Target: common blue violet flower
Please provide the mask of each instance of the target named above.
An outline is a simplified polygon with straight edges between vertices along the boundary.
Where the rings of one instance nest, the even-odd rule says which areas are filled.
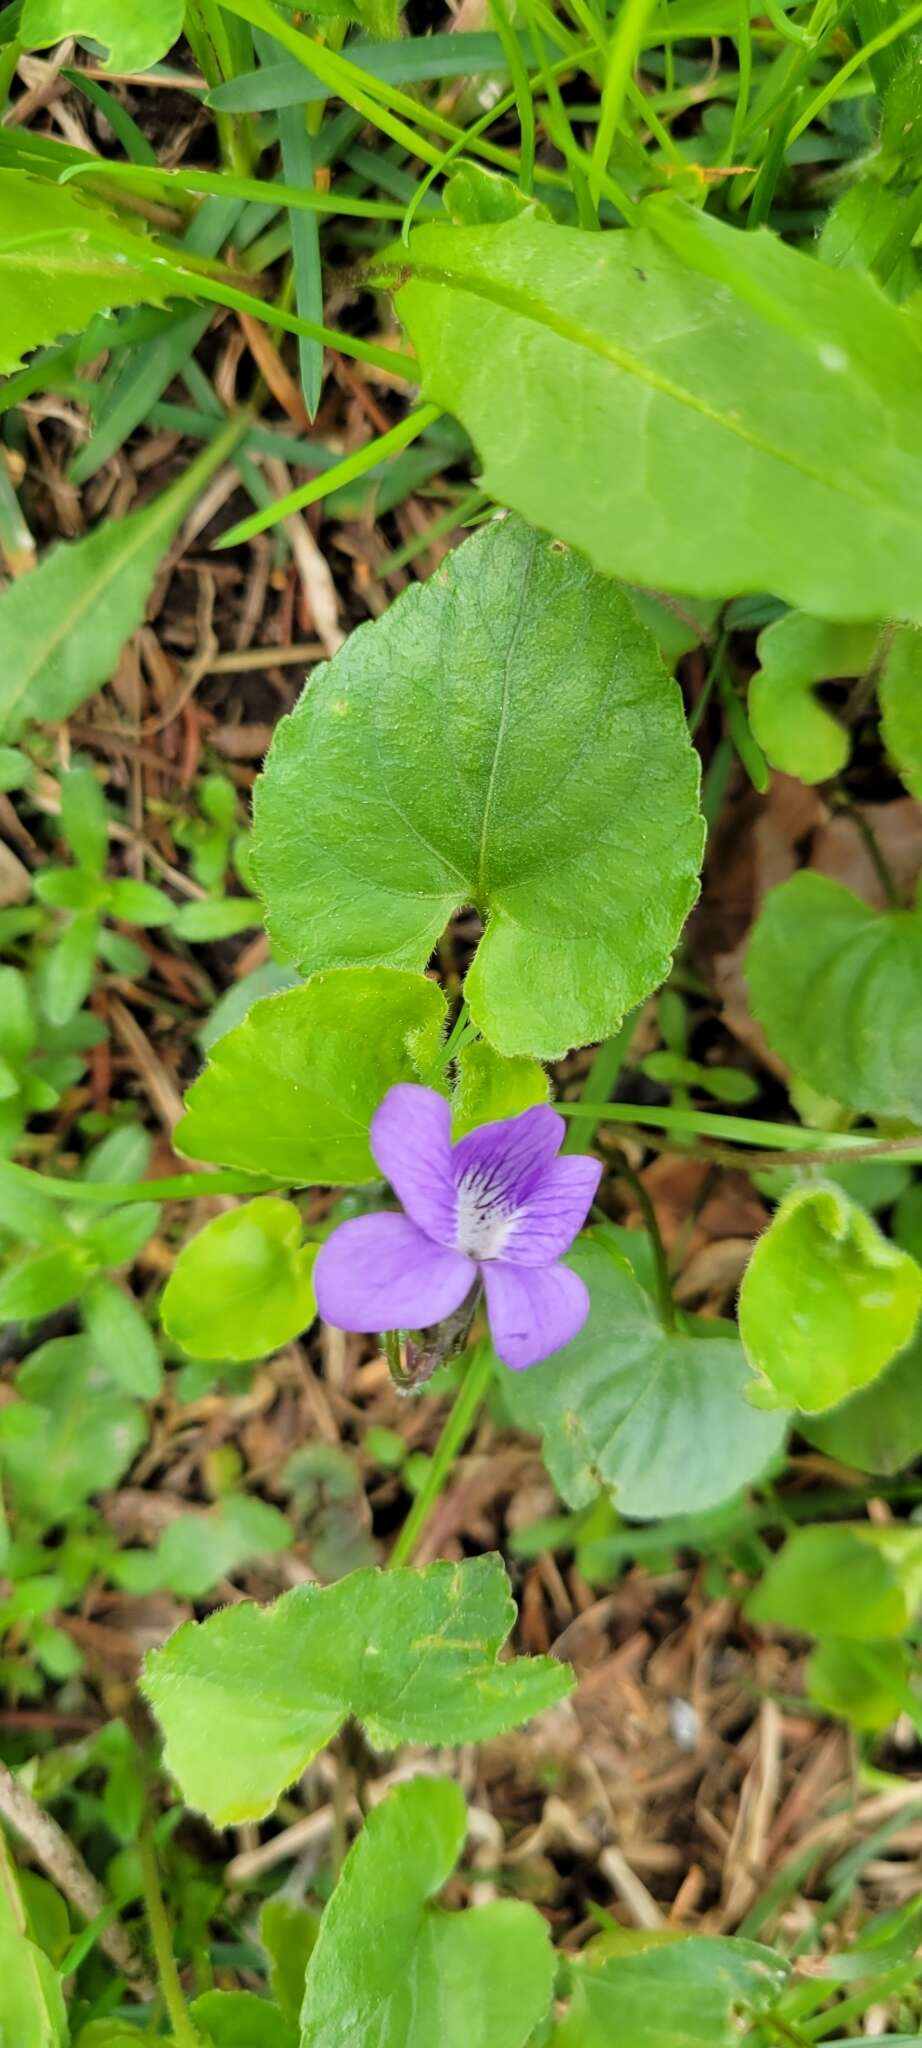
[[[577,1275],[559,1262],[587,1217],[602,1172],[599,1162],[587,1156],[558,1157],[565,1130],[564,1120],[548,1106],[537,1106],[511,1118],[482,1125],[452,1144],[450,1105],[441,1094],[422,1085],[398,1084],[389,1090],[373,1117],[370,1136],[375,1161],[402,1203],[404,1213],[382,1212],[344,1222],[325,1242],[315,1263],[314,1280],[319,1313],[332,1325],[358,1332],[427,1328],[456,1312],[480,1276],[497,1355],[513,1370],[524,1369],[564,1346],[581,1329],[590,1308],[587,1288]]]

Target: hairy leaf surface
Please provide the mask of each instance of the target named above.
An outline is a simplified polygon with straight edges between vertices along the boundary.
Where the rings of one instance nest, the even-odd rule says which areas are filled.
[[[358,1716],[376,1748],[396,1747],[403,1742],[442,1744],[480,1740],[518,1724],[565,1696],[572,1684],[568,1668],[546,1657],[496,1660],[516,1616],[501,1560],[493,1553],[457,1565],[439,1562],[422,1569],[360,1570],[327,1587],[301,1585],[263,1610],[247,1602],[214,1614],[201,1624],[187,1623],[146,1662],[144,1688],[165,1732],[167,1761],[189,1802],[221,1826],[268,1813],[283,1790],[331,1738],[349,1713]]]

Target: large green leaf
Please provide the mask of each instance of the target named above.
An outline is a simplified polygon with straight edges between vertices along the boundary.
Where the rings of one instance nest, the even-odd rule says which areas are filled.
[[[0,361],[0,375],[16,370],[29,351],[62,335],[81,333],[98,312],[139,303],[161,304],[167,296],[194,290],[194,284],[157,261],[157,250],[140,234],[124,227],[104,209],[71,189],[32,177],[27,171],[0,169],[0,296],[4,308]]]
[[[497,1662],[498,1652],[516,1617],[500,1558],[489,1554],[457,1565],[439,1562],[420,1570],[358,1570],[331,1586],[301,1585],[264,1610],[247,1602],[183,1627],[145,1663],[144,1689],[165,1731],[167,1762],[188,1801],[221,1825],[263,1815],[351,1713],[362,1719],[371,1742],[380,1749],[413,1743],[457,1743],[481,1739],[518,1724],[564,1696],[572,1684],[568,1669],[546,1657]]]
[[[640,1519],[701,1511],[730,1496],[764,1470],[783,1442],[785,1418],[757,1413],[742,1396],[748,1375],[742,1349],[734,1335],[709,1334],[713,1326],[689,1320],[673,1333],[665,1330],[650,1299],[616,1249],[590,1235],[582,1239],[568,1261],[590,1287],[591,1311],[582,1332],[564,1349],[521,1375],[503,1377],[504,1396],[518,1424],[543,1434],[545,1462],[561,1494],[572,1508],[590,1504],[603,1482],[622,1514]]]
[[[90,37],[108,49],[107,68],[117,72],[145,71],[165,55],[180,36],[183,20],[183,0],[146,0],[143,8],[133,0],[25,0],[20,23],[19,37],[26,48],[41,48],[73,34]]]
[[[622,1934],[626,1952],[604,1955],[604,1936],[597,1955],[591,1950],[585,1963],[574,1972],[574,1993],[569,2012],[551,2039],[554,2048],[655,2048],[739,2048],[758,2016],[771,2010],[783,1990],[787,1974],[786,1964],[771,1950],[744,1940],[693,1936],[678,1940]],[[630,1953],[627,1943],[643,1943]]]
[[[922,1122],[922,1064],[919,1059],[919,1018],[922,1013],[922,910],[878,913],[839,884],[819,874],[801,871],[769,894],[755,926],[745,965],[753,1008],[772,1046],[813,1089],[856,1111]]]
[[[866,275],[821,264],[763,230],[749,234],[668,198],[647,203],[642,227],[592,236],[526,214],[495,227],[426,226],[372,264],[371,278],[390,287],[421,359],[424,394],[459,417],[481,454],[485,489],[586,552],[597,568],[643,586],[706,595],[769,589],[816,615],[842,620],[922,616],[918,565],[922,540],[922,418],[917,401],[921,368],[916,318],[886,300]]]
[[[293,1203],[271,1196],[255,1200],[213,1219],[182,1248],[170,1275],[160,1308],[166,1330],[185,1351],[201,1359],[251,1360],[275,1351],[309,1326],[317,1312],[311,1276],[318,1246],[302,1244],[301,1215]]]
[[[820,1417],[805,1417],[797,1423],[800,1433],[829,1456],[861,1471],[890,1476],[913,1464],[922,1452],[922,1331],[917,1331],[909,1345],[888,1365],[871,1386],[856,1393]]]
[[[414,2048],[522,2048],[551,2007],[555,1962],[547,1925],[532,1905],[507,1899],[467,1911],[449,1913],[430,1903],[452,1874],[467,1834],[464,1799],[453,1780],[418,1777],[399,1787],[370,1815],[350,1852],[327,1910],[307,1969],[300,2048]]]
[[[567,549],[546,541],[517,520],[493,522],[459,548],[426,585],[408,589],[377,623],[359,629],[331,663],[317,671],[293,714],[277,727],[265,772],[257,785],[254,865],[274,936],[306,971],[350,960],[422,968],[455,909],[473,903],[488,925],[466,982],[473,1017],[500,1052],[550,1057],[613,1032],[623,1014],[660,982],[696,891],[703,832],[696,808],[697,768],[674,685],[626,595]]]
[[[749,1360],[785,1406],[815,1412],[831,1408],[875,1378],[911,1338],[922,1302],[922,1267],[881,1233],[871,1217],[834,1184],[797,1189],[787,1196],[756,1245],[742,1282],[739,1301],[739,1331]]]
[[[26,721],[62,721],[112,675],[125,641],[142,622],[158,566],[180,523],[216,464],[214,444],[170,488],[138,512],[104,522],[82,540],[56,543],[31,574],[17,578],[0,597],[0,640],[4,649],[0,672],[0,731],[15,736]],[[41,187],[54,201],[58,188]],[[0,281],[4,272],[0,247]]]
[[[922,1528],[839,1523],[797,1529],[773,1559],[763,1579],[746,1605],[752,1619],[808,1633],[865,1642],[900,1636],[917,1617],[922,1600]]]
[[[378,1175],[367,1138],[371,1119],[385,1092],[395,1083],[422,1079],[437,1057],[446,1006],[439,988],[422,976],[386,968],[340,970],[314,976],[308,984],[257,1001],[242,1022],[212,1045],[206,1068],[186,1096],[186,1113],[174,1132],[174,1142],[186,1154],[299,1183],[343,1184],[370,1180]]]

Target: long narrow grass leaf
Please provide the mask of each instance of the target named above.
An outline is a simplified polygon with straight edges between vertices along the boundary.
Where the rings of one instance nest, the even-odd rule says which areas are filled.
[[[424,404],[413,411],[398,425],[373,440],[322,475],[273,504],[268,513],[254,515],[239,523],[214,544],[220,549],[248,540],[271,525],[329,496],[337,489],[363,475],[391,455],[405,448],[439,418],[440,408]]]

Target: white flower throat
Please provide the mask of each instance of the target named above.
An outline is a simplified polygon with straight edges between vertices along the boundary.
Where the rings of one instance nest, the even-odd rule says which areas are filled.
[[[463,1177],[458,1184],[456,1243],[457,1249],[469,1257],[479,1261],[499,1258],[518,1219],[518,1211],[503,1199],[505,1192],[491,1174],[473,1172]]]

